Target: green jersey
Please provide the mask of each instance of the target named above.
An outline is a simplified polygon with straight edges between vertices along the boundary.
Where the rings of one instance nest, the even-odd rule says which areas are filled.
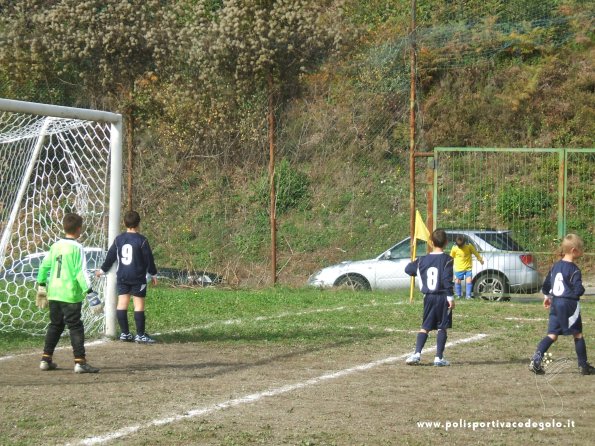
[[[42,262],[38,273],[37,282],[41,284],[46,284],[48,300],[53,300],[71,303],[77,303],[82,301],[86,292],[91,288],[91,284],[87,274],[87,266],[83,246],[74,239],[65,238],[58,241],[52,245],[48,254]]]

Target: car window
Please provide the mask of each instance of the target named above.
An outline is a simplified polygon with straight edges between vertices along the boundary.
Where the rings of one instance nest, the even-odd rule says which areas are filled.
[[[405,242],[399,244],[391,249],[390,255],[390,259],[405,259],[403,258],[411,259],[410,240],[406,240]],[[416,252],[417,256],[425,255],[427,252],[427,242],[420,240],[416,240]]]
[[[476,235],[497,249],[503,251],[526,251],[519,245],[511,238],[509,233],[477,233]]]

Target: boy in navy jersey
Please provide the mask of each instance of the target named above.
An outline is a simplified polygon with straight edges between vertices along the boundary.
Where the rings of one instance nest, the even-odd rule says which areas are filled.
[[[591,366],[587,361],[586,343],[582,334],[582,321],[580,313],[580,297],[584,294],[585,290],[582,284],[581,271],[574,262],[584,253],[584,245],[582,239],[574,234],[568,234],[562,241],[560,252],[561,260],[555,263],[546,277],[542,287],[542,292],[544,296],[544,307],[550,310],[547,335],[539,343],[528,368],[536,374],[543,375],[545,371],[542,366],[542,359],[549,348],[557,339],[559,335],[573,335],[578,360],[579,372],[582,376],[595,374],[595,367]]]
[[[444,230],[436,229],[431,236],[431,241],[433,245],[433,252],[417,259],[406,266],[405,272],[413,277],[419,275],[421,282],[420,287],[424,297],[424,307],[422,327],[417,335],[416,345],[414,353],[406,359],[406,364],[415,365],[420,363],[421,353],[427,339],[429,331],[437,329],[437,349],[434,361],[434,366],[443,367],[451,364],[443,357],[447,336],[447,329],[452,327],[452,310],[455,306],[453,294],[453,258],[442,251],[448,241]]]
[[[117,283],[118,301],[116,314],[121,331],[120,340],[125,342],[150,343],[156,342],[145,331],[145,300],[147,289],[147,272],[151,277],[152,285],[158,284],[155,276],[157,272],[152,252],[147,238],[139,233],[140,217],[136,211],[128,211],[123,218],[127,231],[117,236],[109,250],[101,269],[96,271],[97,277],[107,272],[117,260]],[[135,337],[130,333],[127,314],[131,295],[133,296],[134,312],[134,317],[137,333]]]

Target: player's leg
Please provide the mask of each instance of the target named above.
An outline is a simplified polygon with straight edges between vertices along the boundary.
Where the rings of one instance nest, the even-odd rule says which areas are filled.
[[[73,349],[74,359],[75,364],[74,369],[74,373],[97,373],[99,369],[91,366],[86,360],[86,354],[84,344],[85,337],[84,330],[84,325],[81,318],[82,302],[77,303],[64,303],[63,305],[64,321],[69,328],[71,344]]]
[[[118,300],[116,310],[116,316],[121,332],[119,340],[125,342],[131,342],[134,340],[134,336],[129,332],[128,311],[131,295],[131,288],[128,284],[117,283]]]
[[[584,337],[581,332],[574,335],[575,348],[577,355],[578,360],[579,372],[582,375],[595,375],[595,367],[588,363],[586,344]]]
[[[406,360],[407,365],[415,365],[420,363],[421,359],[421,353],[426,342],[428,337],[429,332],[421,328],[416,337],[416,342],[415,349],[414,353],[409,356]]]
[[[428,338],[429,331],[435,328],[435,315],[433,309],[433,300],[432,296],[426,295],[424,298],[424,309],[422,327],[416,337],[416,344],[414,353],[406,359],[406,363],[410,365],[420,364],[422,351]]]
[[[551,306],[548,324],[548,333],[538,344],[536,350],[531,359],[529,366],[529,370],[539,375],[545,374],[545,371],[542,366],[542,361],[546,352],[557,339],[559,335],[563,333],[563,332],[557,312],[557,307],[559,299],[555,299]]]
[[[50,300],[48,301],[50,322],[46,334],[42,358],[40,364],[40,369],[44,371],[53,370],[57,369],[57,364],[52,359],[53,354],[65,327],[64,318],[61,306],[61,302]]]
[[[146,326],[145,303],[146,293],[147,289],[145,283],[134,288],[133,291],[134,317],[137,330],[137,333],[134,340],[138,343],[150,344],[155,343],[155,340],[150,337],[146,332],[145,324]]]
[[[442,296],[437,303],[437,313],[439,314],[440,318],[437,324],[437,346],[436,355],[434,359],[434,365],[439,367],[444,366],[449,366],[450,364],[444,357],[444,351],[448,336],[447,335],[447,329],[452,328],[452,312],[448,305],[447,298]]]
[[[465,279],[466,283],[466,298],[470,300],[473,296],[472,295],[472,286],[473,288],[472,281],[472,272],[467,270]]]
[[[455,290],[455,294],[457,298],[461,298],[462,296],[462,283],[461,285],[462,280],[461,273],[459,272],[455,272],[455,287],[454,285]]]

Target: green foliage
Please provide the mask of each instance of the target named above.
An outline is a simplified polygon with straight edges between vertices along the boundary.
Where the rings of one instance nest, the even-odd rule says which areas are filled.
[[[499,193],[497,200],[496,210],[503,220],[510,223],[520,220],[542,215],[547,215],[547,211],[551,208],[552,204],[549,196],[543,194],[543,190],[529,186],[523,186],[507,185]]]
[[[307,208],[310,197],[310,181],[307,175],[291,165],[287,159],[283,159],[278,164],[275,169],[276,212],[278,216],[282,215],[293,209],[303,210]],[[270,197],[269,193],[270,189],[268,176],[262,176],[257,185],[256,195],[255,199],[262,209],[267,209],[270,205]]]

